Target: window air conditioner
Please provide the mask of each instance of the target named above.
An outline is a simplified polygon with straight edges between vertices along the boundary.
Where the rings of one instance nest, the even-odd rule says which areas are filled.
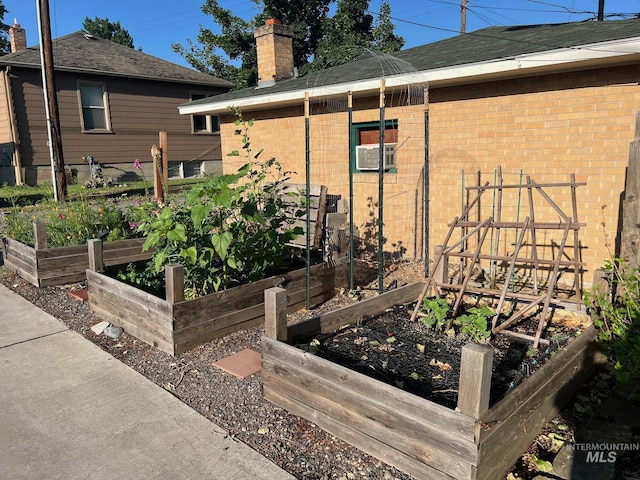
[[[368,144],[356,146],[356,166],[357,170],[379,170],[379,145],[375,144]],[[396,158],[396,143],[388,143],[384,145],[384,169],[387,170],[397,167]]]

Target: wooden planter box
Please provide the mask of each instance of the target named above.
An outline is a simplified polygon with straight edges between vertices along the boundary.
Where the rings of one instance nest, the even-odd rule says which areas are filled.
[[[286,284],[290,292],[289,303],[290,311],[306,306],[306,269],[301,269],[279,276],[275,276],[191,300],[184,301],[184,292],[182,267],[178,265],[168,265],[165,270],[167,287],[166,300],[92,270],[86,270],[88,298],[91,309],[101,317],[115,325],[123,327],[126,331],[139,339],[172,355],[179,354],[227,334],[261,324],[264,320],[264,291],[280,283]],[[311,267],[310,298],[313,305],[334,297],[336,288],[346,285],[348,270],[346,261],[333,266],[322,264]]]
[[[298,324],[286,326],[286,289],[271,289],[265,294],[274,298],[268,304],[281,306],[266,312],[265,336],[262,341],[262,371],[263,391],[266,399],[318,425],[329,432],[379,459],[417,478],[432,479],[482,479],[493,480],[503,477],[537,436],[545,423],[551,420],[572,397],[580,384],[592,373],[594,366],[604,360],[595,345],[596,330],[591,326],[546,362],[542,367],[489,409],[489,395],[492,355],[490,347],[471,344],[463,348],[457,409],[453,410],[330,362],[286,343],[287,338],[292,343],[322,333],[328,333],[365,315],[381,313],[394,304],[411,302],[417,298],[424,284],[419,282]]]
[[[38,222],[34,222],[35,247],[31,247],[13,239],[3,237],[4,249],[4,265],[26,280],[38,287],[50,286],[82,281],[86,278],[85,273],[89,265],[88,249],[87,244],[65,247],[47,248],[45,224]],[[142,252],[142,248],[145,238],[137,238],[103,243],[103,256],[105,265],[110,266],[151,259],[152,251]]]

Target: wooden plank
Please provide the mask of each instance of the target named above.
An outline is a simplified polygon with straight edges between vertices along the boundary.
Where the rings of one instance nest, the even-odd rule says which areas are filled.
[[[331,377],[376,402],[383,404],[388,403],[392,398],[394,404],[407,414],[431,425],[435,428],[455,432],[461,440],[473,442],[475,438],[475,420],[471,417],[381,382],[339,365],[301,350],[291,345],[276,341],[267,337],[261,339],[263,355],[271,359],[275,366],[277,361],[287,365],[297,365],[313,374],[327,378]]]
[[[39,282],[37,276],[37,270],[33,267],[24,263],[19,259],[14,256],[10,257],[5,257],[4,262],[5,266],[30,283],[36,286],[39,286]]]
[[[42,272],[46,272],[47,270],[66,269],[67,272],[72,271],[79,271],[86,270],[89,265],[88,253],[85,248],[84,253],[44,258],[38,258],[38,269]]]
[[[364,315],[375,315],[382,312],[396,304],[401,304],[415,301],[424,286],[424,282],[416,282],[380,295],[307,320],[288,327],[288,338],[294,341],[308,338],[321,333],[330,333],[338,329],[342,326],[350,324],[356,321]]]
[[[280,341],[287,341],[287,290],[278,287],[274,287],[264,291],[265,321],[265,335]]]
[[[470,416],[477,418],[488,409],[490,396],[492,367],[493,359],[493,348],[488,345],[482,345],[474,343],[469,343],[463,346],[461,357],[460,375],[457,406],[457,410]]]
[[[117,315],[113,315],[110,310],[108,305],[104,307],[92,302],[91,309],[99,317],[110,322],[115,325],[123,328],[127,333],[152,346],[172,355],[174,354],[174,350],[173,343],[165,340],[162,337],[154,335],[152,332],[145,328],[141,328],[139,324],[125,320]]]
[[[528,447],[546,423],[556,416],[573,396],[578,388],[593,372],[595,365],[603,361],[593,340],[593,336],[585,331],[582,335],[584,339],[570,348],[563,349],[511,393],[482,416],[478,428],[479,459],[478,478],[488,480],[502,477]]]
[[[92,284],[97,287],[101,287],[105,292],[113,292],[113,294],[120,296],[124,299],[140,305],[151,313],[152,312],[157,313],[165,317],[170,317],[172,312],[170,304],[164,300],[134,287],[104,275],[89,270],[86,272],[87,278],[87,287]]]
[[[37,260],[35,254],[35,250],[33,250],[33,253],[19,249],[15,249],[10,247],[5,249],[4,253],[5,259],[15,259],[21,263],[30,267],[36,270],[37,268]]]
[[[334,422],[332,418],[322,412],[315,410],[311,410],[303,403],[264,384],[263,389],[264,398],[298,416],[305,418],[331,434],[343,440],[375,458],[379,458],[384,454],[385,462],[419,479],[440,480],[452,480],[452,477],[427,465],[418,462],[414,462],[411,458],[407,458],[403,453],[391,448],[386,444],[375,438],[363,436],[361,432],[356,431],[351,427]]]
[[[86,277],[84,273],[73,273],[65,275],[54,274],[50,277],[39,277],[39,285],[40,287],[60,285],[71,283],[75,283],[79,282],[84,281]]]
[[[5,248],[5,253],[9,251],[26,255],[35,258],[36,254],[36,250],[32,247],[16,240],[11,238],[4,238]]]
[[[87,254],[87,248],[85,243],[81,245],[70,246],[60,247],[56,247],[44,249],[37,249],[37,256],[38,260],[60,257],[78,255]]]
[[[305,269],[298,270],[279,276],[274,276],[244,285],[183,302],[178,302],[173,306],[174,328],[177,330],[206,321],[211,317],[210,311],[215,310],[218,314],[222,314],[239,310],[258,304],[262,304],[264,300],[264,290],[274,287],[284,277],[287,287],[299,280],[304,281]],[[329,267],[323,264],[311,267],[312,276],[335,273],[335,267]]]
[[[377,452],[376,457],[388,462],[387,456],[389,449],[396,449],[418,464],[428,464],[457,478],[469,478],[477,454],[475,442],[470,438],[462,439],[457,430],[459,423],[457,417],[450,425],[434,425],[430,422],[432,414],[431,406],[441,406],[391,387],[396,392],[391,396],[386,388],[381,391],[378,387],[388,385],[362,375],[364,381],[353,383],[352,371],[299,350],[288,355],[281,352],[276,356],[269,354],[279,347],[297,350],[293,347],[281,343],[269,352],[263,350],[263,363],[262,376],[264,386],[293,398],[305,406],[302,415],[308,418],[310,412],[322,412],[326,417],[328,430],[332,431],[335,425],[350,427],[361,439],[360,444],[373,437],[387,446],[382,452]],[[409,412],[405,411],[401,402],[396,402],[397,395],[410,397],[423,408]],[[458,417],[470,418],[458,413]],[[316,368],[319,362],[322,368]]]

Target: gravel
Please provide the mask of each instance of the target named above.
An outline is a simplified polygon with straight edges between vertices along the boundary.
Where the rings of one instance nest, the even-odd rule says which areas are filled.
[[[304,479],[410,479],[411,477],[338,439],[307,420],[295,416],[263,399],[261,392],[262,386],[260,373],[241,380],[213,366],[214,362],[248,348],[261,352],[260,339],[264,332],[262,327],[239,331],[174,357],[145,344],[126,332],[116,340],[96,333],[90,328],[103,320],[91,312],[88,305],[70,297],[68,291],[83,288],[82,284],[37,288],[4,268],[0,275],[0,282],[68,326],[172,394],[210,420],[228,431],[231,436],[247,444],[297,478]],[[385,284],[401,285],[420,279],[424,267],[418,262],[397,262],[385,271]],[[360,281],[368,281],[376,275],[372,264],[360,263],[356,271]],[[322,310],[330,310],[355,300],[346,293],[322,306]],[[375,295],[374,289],[361,288],[358,293],[359,298]],[[293,316],[299,320],[311,312],[302,311]]]
[[[70,297],[68,291],[84,288],[83,284],[37,288],[6,269],[0,269],[0,282],[68,326],[172,394],[211,421],[228,431],[229,435],[248,445],[297,478],[306,480],[321,479],[390,479],[407,480],[411,477],[338,439],[307,420],[295,416],[263,399],[260,373],[241,380],[213,366],[214,362],[248,348],[261,352],[260,339],[264,332],[262,327],[239,331],[174,357],[155,349],[125,332],[117,339],[97,334],[91,328],[103,320],[91,312],[88,305]],[[341,293],[315,310],[309,311],[302,310],[290,316],[291,321],[297,321],[377,294],[376,282],[377,268],[374,261],[363,261],[356,264],[356,291]],[[420,261],[390,261],[384,273],[384,288],[401,286],[424,278],[424,266]],[[513,471],[520,478],[533,478],[535,474],[525,454]],[[576,419],[563,413],[554,423],[567,423],[573,432]],[[540,446],[538,441],[529,450],[540,455]]]

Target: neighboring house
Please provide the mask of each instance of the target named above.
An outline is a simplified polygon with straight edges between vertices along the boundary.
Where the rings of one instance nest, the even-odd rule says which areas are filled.
[[[159,144],[159,131],[167,132],[170,176],[189,176],[220,169],[221,155],[217,117],[207,115],[179,116],[177,108],[178,104],[227,92],[234,86],[228,82],[172,63],[110,41],[79,32],[53,40],[53,49],[57,95],[65,166],[78,172],[78,180],[83,182],[89,178],[90,168],[85,158],[90,156],[101,165],[104,177],[119,180],[136,178],[133,162],[137,159],[143,162],[145,174],[151,175],[151,146]],[[25,31],[15,24],[10,31],[13,52],[0,58],[0,182],[36,184],[45,181],[51,182],[51,169],[40,63],[39,47],[27,48]]]
[[[349,172],[353,173],[354,221],[364,239],[372,240],[377,212],[379,171],[367,163],[366,144],[375,147],[379,142],[381,91],[384,87],[384,140],[396,154],[383,176],[385,250],[433,259],[435,246],[444,240],[450,222],[461,213],[465,197],[462,187],[495,181],[497,169],[501,167],[505,185],[525,181],[527,174],[539,182],[567,182],[574,173],[578,182],[588,182],[577,190],[578,221],[588,225],[580,231],[582,258],[591,272],[613,253],[619,218],[620,195],[625,185],[625,168],[640,106],[640,19],[631,20],[488,28],[386,56],[370,55],[355,62],[297,78],[291,62],[277,63],[291,30],[278,24],[261,26],[257,31],[260,85],[179,106],[180,113],[221,115],[222,152],[238,149],[239,139],[234,134],[233,116],[223,115],[229,105],[241,109],[244,118],[256,120],[249,132],[254,150],[263,149],[262,157],[276,157],[288,170],[297,171],[296,181],[304,182],[307,153],[305,133],[308,124],[311,183],[328,185],[329,192],[349,199]],[[526,191],[523,199],[512,195],[504,200],[503,218],[525,217]],[[561,232],[538,240],[548,249],[558,248]],[[481,202],[488,215],[497,200],[488,193]],[[515,238],[501,237],[501,250],[512,251]],[[558,203],[571,214],[571,199],[565,195]],[[224,171],[232,171],[240,165],[224,159]],[[309,121],[305,122],[305,97],[309,97]],[[351,119],[347,107],[350,95],[353,103]],[[271,48],[259,46],[271,38]],[[589,283],[593,277],[587,273],[584,280]],[[544,210],[553,221],[559,218]]]

